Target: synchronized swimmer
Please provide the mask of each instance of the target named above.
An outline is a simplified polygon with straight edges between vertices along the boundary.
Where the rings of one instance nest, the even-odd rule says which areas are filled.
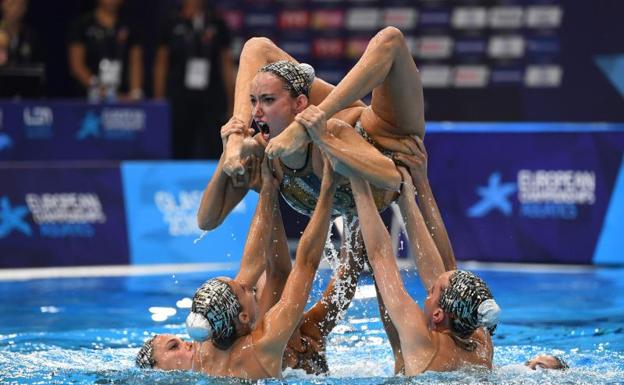
[[[467,366],[492,367],[493,349],[491,337],[498,322],[500,309],[486,283],[472,272],[457,270],[453,251],[427,178],[427,154],[423,143],[424,131],[423,94],[418,71],[400,30],[388,26],[373,37],[360,60],[336,87],[316,77],[311,66],[300,64],[266,38],[252,38],[243,47],[236,84],[233,118],[220,130],[224,150],[217,169],[204,192],[198,213],[199,228],[215,229],[251,188],[260,195],[242,256],[240,270],[234,279],[223,277],[209,279],[196,291],[186,329],[195,342],[186,342],[174,335],[157,335],[147,340],[136,357],[140,368],[199,371],[210,375],[254,379],[280,377],[286,367],[305,369],[307,373],[322,374],[330,371],[325,356],[326,338],[350,304],[360,272],[368,262],[375,280],[381,317],[395,356],[395,372],[412,376],[428,371],[453,371]],[[390,247],[390,237],[378,213],[395,200],[400,205],[420,280],[429,293],[422,309],[407,293]],[[339,267],[320,301],[304,311],[325,244],[331,216],[345,215],[349,222],[359,219],[359,231],[351,237],[351,245],[343,245]],[[278,190],[291,207],[311,217],[298,245],[294,266],[291,266],[277,195]],[[359,100],[372,91],[370,107]],[[545,366],[549,357],[541,357],[533,366]]]

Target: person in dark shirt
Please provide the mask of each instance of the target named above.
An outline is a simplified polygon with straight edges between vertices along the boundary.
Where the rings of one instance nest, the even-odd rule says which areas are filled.
[[[38,40],[34,30],[22,22],[28,7],[28,0],[1,0],[2,19],[0,21],[0,30],[3,30],[5,36],[4,40],[8,39],[6,50],[7,56],[5,64],[12,65],[26,65],[38,63],[41,59],[40,56]]]
[[[154,82],[153,86],[155,98],[166,98],[171,102],[173,156],[177,159],[202,158],[219,158],[221,151],[221,143],[217,134],[231,112],[233,99],[234,81],[233,61],[230,47],[231,37],[225,22],[202,0],[184,0],[180,10],[164,23],[159,37],[154,66]]]
[[[88,95],[91,100],[96,101],[103,99],[114,100],[118,98],[137,100],[143,97],[142,85],[143,81],[143,51],[136,33],[125,21],[120,18],[119,13],[123,0],[98,0],[96,8],[93,12],[84,15],[75,21],[71,28],[69,40],[69,62],[71,73]]]

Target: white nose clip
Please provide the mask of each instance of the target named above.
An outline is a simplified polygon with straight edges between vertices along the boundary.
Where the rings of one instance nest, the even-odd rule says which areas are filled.
[[[212,329],[207,319],[202,315],[191,311],[186,320],[186,324],[187,332],[192,339],[196,341],[205,341],[210,337],[212,333]]]

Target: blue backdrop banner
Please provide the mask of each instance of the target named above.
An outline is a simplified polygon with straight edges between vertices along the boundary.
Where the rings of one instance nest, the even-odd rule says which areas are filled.
[[[535,125],[476,124],[460,124],[430,124],[425,142],[429,152],[429,177],[458,258],[464,260],[519,262],[592,263],[594,257],[597,263],[624,263],[621,250],[617,248],[624,233],[622,191],[624,187],[624,177],[620,175],[624,148],[624,125],[613,124],[593,125],[594,129],[581,130],[584,125],[539,124]]]
[[[25,160],[98,160],[147,159],[167,159],[170,155],[170,129],[168,104],[159,102],[148,102],[128,104],[92,104],[76,101],[54,101],[38,102],[32,101],[10,102],[0,102],[0,160],[20,161]]]
[[[209,162],[126,162],[122,163],[122,170],[129,235],[131,262],[135,264],[160,263],[207,263],[211,262],[224,263],[240,261],[250,222],[256,208],[257,194],[253,192],[249,193],[218,228],[209,232],[201,232],[197,226],[196,215],[203,190],[217,167],[217,161]]]
[[[128,251],[120,174],[117,165],[92,167],[51,167],[45,164],[9,168],[0,165],[0,267],[71,266],[128,264]]]

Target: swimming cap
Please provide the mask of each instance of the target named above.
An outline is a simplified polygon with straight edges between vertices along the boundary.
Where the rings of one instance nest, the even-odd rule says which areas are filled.
[[[486,284],[481,278],[470,272],[459,270],[453,273],[450,278],[448,287],[444,290],[440,297],[439,304],[443,310],[451,315],[451,327],[460,337],[467,337],[480,326],[485,326],[491,334],[492,334],[498,322],[498,317],[500,313],[500,308],[494,300],[490,291]]]
[[[302,94],[308,96],[309,94],[310,87],[315,77],[315,72],[312,66],[306,63],[298,64],[287,60],[283,60],[267,64],[258,71],[261,72],[270,72],[284,79],[289,89],[293,91],[297,96]]]
[[[135,361],[136,366],[142,369],[154,368],[155,361],[153,357],[153,347],[152,343],[156,337],[154,336],[145,341],[143,345],[137,354]]]
[[[186,321],[187,331],[194,340],[202,341],[208,339],[212,339],[216,346],[223,348],[227,348],[228,343],[233,342],[233,338],[235,334],[235,326],[234,321],[242,309],[240,304],[236,296],[228,284],[218,279],[214,278],[205,282],[196,292],[194,296],[190,313]]]

